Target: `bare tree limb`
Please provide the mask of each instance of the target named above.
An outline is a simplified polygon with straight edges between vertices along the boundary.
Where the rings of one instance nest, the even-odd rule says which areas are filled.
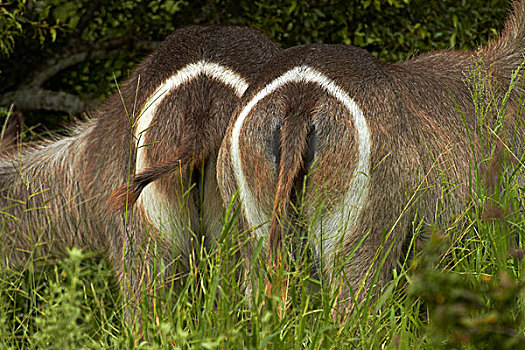
[[[145,41],[139,41],[129,37],[120,37],[106,42],[95,44],[80,43],[73,38],[60,53],[48,59],[33,72],[16,90],[5,93],[0,99],[0,106],[7,106],[14,104],[17,109],[23,111],[32,111],[39,110],[60,111],[70,113],[78,113],[86,111],[90,103],[73,94],[60,91],[53,91],[42,88],[45,82],[62,71],[86,60],[106,57],[116,53],[126,46],[130,50],[139,50],[152,51],[158,47],[159,42]],[[100,1],[94,1],[84,14],[77,28],[80,32],[74,31],[79,35],[100,5]]]
[[[5,106],[12,104],[14,104],[16,109],[22,111],[30,111],[41,110],[58,111],[70,113],[78,113],[86,111],[91,102],[85,101],[74,95],[60,91],[53,91],[40,88],[28,88],[26,89],[21,89],[9,92],[0,97],[0,105]]]
[[[43,83],[61,71],[67,68],[80,63],[88,58],[93,59],[111,55],[124,46],[130,43],[128,38],[119,38],[100,44],[91,46],[81,45],[77,45],[74,50],[64,51],[59,55],[50,58],[25,81],[20,87],[22,89],[41,87]],[[158,47],[159,42],[143,41],[131,42],[131,49],[151,51]]]
[[[30,80],[26,80],[20,87],[19,89],[26,90],[31,88],[35,89],[41,86],[46,81],[61,71],[69,67],[84,61],[88,56],[88,52],[80,52],[67,57],[54,57],[48,60],[31,76]]]
[[[39,110],[60,111],[70,113],[84,112],[91,103],[76,95],[60,91],[53,91],[43,88],[44,83],[64,70],[87,60],[110,56],[125,48],[130,51],[137,50],[152,51],[158,47],[159,42],[141,41],[132,36],[127,36],[113,39],[100,43],[82,42],[81,36],[92,21],[96,13],[101,8],[102,0],[90,0],[86,5],[80,19],[70,35],[66,45],[33,71],[27,78],[18,85],[17,89],[0,95],[0,106],[6,107],[13,104],[20,111],[30,111]]]

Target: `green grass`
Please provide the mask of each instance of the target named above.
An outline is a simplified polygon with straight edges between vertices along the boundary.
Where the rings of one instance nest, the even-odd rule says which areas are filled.
[[[494,349],[525,349],[524,265],[525,213],[525,155],[512,153],[493,140],[484,145],[505,164],[494,186],[487,186],[483,179],[492,172],[491,159],[471,161],[488,165],[471,177],[471,203],[465,203],[465,210],[451,219],[448,227],[436,227],[425,244],[417,238],[421,229],[416,216],[413,221],[414,237],[407,248],[409,257],[401,260],[393,272],[393,280],[379,291],[370,291],[344,322],[334,319],[332,310],[336,297],[304,254],[296,257],[285,272],[289,280],[289,308],[279,316],[280,299],[264,294],[267,276],[262,264],[252,263],[253,284],[260,287],[247,290],[242,277],[243,261],[238,257],[242,244],[247,241],[247,233],[237,231],[237,213],[230,204],[224,216],[224,226],[216,247],[209,252],[197,244],[193,256],[189,257],[190,269],[168,281],[168,288],[159,292],[153,306],[145,300],[141,303],[142,323],[125,321],[121,294],[108,263],[76,249],[70,250],[68,256],[56,263],[37,268],[30,263],[25,271],[3,269],[0,273],[0,348],[13,349],[31,348],[46,349],[163,349],[184,348],[207,349],[348,349],[432,349],[437,348]],[[504,105],[488,104],[479,107],[480,121],[489,107],[499,115],[504,113]],[[478,88],[472,95],[483,94],[483,85]],[[467,135],[475,148],[475,137]],[[261,242],[255,252],[260,252]]]
[[[373,301],[359,305],[343,324],[332,318],[333,297],[326,286],[304,264],[289,267],[289,291],[290,307],[281,318],[272,307],[278,300],[269,301],[262,287],[247,296],[237,276],[243,267],[237,257],[238,247],[233,221],[227,221],[218,247],[210,253],[200,249],[198,262],[163,295],[159,295],[155,320],[149,303],[141,305],[146,314],[142,325],[143,337],[139,336],[138,324],[129,324],[124,321],[119,290],[114,281],[110,267],[105,261],[89,257],[74,248],[66,258],[46,267],[22,272],[2,271],[0,278],[0,348],[30,348],[49,349],[84,348],[141,348],[145,349],[170,348],[236,349],[243,348],[309,349],[329,348],[396,349],[463,348],[522,348],[525,344],[523,294],[524,250],[519,248],[525,235],[525,215],[522,208],[502,217],[482,219],[474,207],[465,213],[468,225],[443,231],[447,234],[434,234],[423,248],[418,248],[414,239],[410,248],[424,252],[400,263],[392,280]],[[516,187],[507,191],[501,201],[523,200],[523,188]],[[263,287],[266,281],[265,271],[259,271],[254,264],[256,283]]]

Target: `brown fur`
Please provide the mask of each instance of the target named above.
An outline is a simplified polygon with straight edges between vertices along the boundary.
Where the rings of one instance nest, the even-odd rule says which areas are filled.
[[[178,258],[186,266],[194,235],[212,244],[221,224],[221,199],[217,189],[215,170],[216,156],[229,119],[238,99],[229,87],[203,75],[169,93],[160,105],[146,136],[146,155],[148,164],[155,167],[133,178],[136,151],[133,126],[147,100],[165,80],[187,65],[204,59],[228,67],[250,83],[259,67],[281,49],[262,33],[251,28],[230,26],[206,27],[190,27],[178,30],[168,37],[162,45],[133,71],[118,93],[109,98],[90,120],[79,125],[69,137],[47,142],[37,147],[27,147],[15,155],[0,159],[1,206],[3,211],[2,258],[5,264],[23,265],[29,256],[39,259],[62,255],[67,247],[76,246],[101,253],[112,262],[118,278],[129,297],[140,297],[143,290],[150,291],[158,276],[154,275],[153,261],[161,259],[169,272]],[[115,199],[120,206],[125,206],[128,187],[133,190],[128,209],[145,186],[166,174],[152,185],[173,210],[163,220],[179,219],[185,222],[184,232],[161,232],[151,225],[151,220],[140,206],[122,215],[108,209],[108,198],[116,188],[121,188]],[[181,207],[177,201],[200,177],[204,186],[201,190],[197,185],[184,200],[189,208]],[[202,223],[198,211],[202,211]],[[131,185],[126,185],[131,176]]]
[[[522,62],[525,49],[525,1],[513,3],[513,10],[500,37],[477,51],[436,51],[396,64],[380,63],[365,51],[351,46],[333,45],[307,45],[286,50],[265,66],[256,82],[250,86],[231,121],[219,154],[218,179],[225,201],[231,200],[238,187],[231,158],[232,134],[236,118],[248,102],[269,83],[294,67],[306,65],[322,73],[332,80],[354,100],[363,112],[370,132],[370,167],[368,195],[352,230],[345,230],[340,246],[321,255],[319,241],[315,241],[316,254],[323,269],[336,288],[340,276],[349,282],[340,292],[340,300],[346,300],[342,307],[352,307],[351,300],[363,286],[368,289],[375,280],[380,285],[387,281],[412,233],[412,221],[416,215],[426,226],[436,221],[443,226],[447,218],[461,211],[469,201],[468,179],[473,174],[469,165],[475,159],[486,159],[489,155],[472,148],[465,133],[465,125],[473,131],[477,127],[471,91],[475,82],[469,72],[479,70],[487,77],[484,94],[485,103],[501,101],[509,86],[512,73]],[[303,165],[307,131],[314,125],[316,130],[315,165],[307,179],[304,199],[306,220],[313,220],[319,204],[324,204],[318,227],[341,202],[349,186],[357,161],[356,131],[352,116],[318,85],[307,83],[293,83],[281,87],[255,105],[244,121],[239,140],[241,164],[257,209],[269,218],[269,254],[286,248],[280,226],[288,220],[287,213],[291,206],[292,187],[302,184],[302,178],[297,178]],[[516,120],[521,90],[519,85],[511,94],[506,110],[505,127],[509,147],[519,153],[523,142],[523,123]],[[273,162],[274,152],[268,145],[272,139],[272,127],[277,119],[282,119],[281,158],[279,165]],[[474,135],[473,145],[477,145],[492,137],[485,128]],[[488,122],[489,126],[496,123],[494,108]],[[265,181],[259,181],[255,174],[264,174]],[[384,262],[381,271],[376,270],[383,258]],[[324,232],[331,236],[337,232]],[[245,224],[250,220],[243,218]]]

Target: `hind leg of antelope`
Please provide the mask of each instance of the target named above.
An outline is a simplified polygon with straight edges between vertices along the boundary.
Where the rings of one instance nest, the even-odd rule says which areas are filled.
[[[126,230],[120,258],[114,259],[119,261],[118,269],[120,282],[124,298],[124,318],[126,322],[132,323],[137,322],[140,334],[142,330],[142,324],[146,317],[150,317],[154,320],[158,320],[158,310],[156,306],[160,305],[157,299],[165,295],[166,278],[169,274],[170,268],[165,250],[161,247],[164,242],[158,239],[157,233],[153,228],[143,223],[132,223],[129,230]],[[143,314],[145,305],[147,312]]]
[[[383,234],[375,235],[373,230],[351,238],[345,236],[345,241],[331,252],[329,250],[321,257],[324,273],[328,281],[334,302],[332,315],[337,319],[343,322],[358,307],[362,306],[366,307],[365,303],[373,303],[381,289],[391,278],[392,271],[398,260],[402,247],[401,240],[397,241],[394,236],[382,240]]]
[[[231,146],[228,137],[226,137],[220,150],[217,159],[217,181],[225,211],[228,215],[225,220],[234,222],[230,234],[234,234],[232,244],[239,244],[239,258],[242,259],[241,266],[241,270],[237,275],[239,282],[239,286],[243,289],[249,304],[252,303],[251,297],[253,291],[257,286],[257,277],[253,273],[259,271],[258,265],[254,260],[254,251],[258,244],[257,236],[252,228],[251,230],[243,212],[235,180],[233,167],[230,155]]]

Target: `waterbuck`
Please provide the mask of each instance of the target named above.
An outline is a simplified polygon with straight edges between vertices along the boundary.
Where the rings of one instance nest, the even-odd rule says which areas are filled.
[[[187,262],[193,239],[199,243],[205,235],[208,245],[221,231],[222,203],[217,184],[215,165],[217,154],[230,117],[239,99],[262,65],[281,49],[262,32],[248,27],[226,26],[199,27],[195,26],[177,30],[164,41],[159,48],[138,66],[116,94],[109,98],[101,108],[94,112],[94,118],[81,123],[72,130],[70,136],[23,148],[18,154],[0,158],[0,180],[3,233],[0,239],[3,264],[21,265],[31,256],[35,260],[63,254],[65,248],[75,246],[104,254],[113,265],[118,279],[129,297],[141,296],[143,290],[149,291],[156,279],[154,262],[162,261],[168,272],[177,259],[184,266]]]
[[[417,212],[416,225],[442,224],[445,219],[465,208],[469,198],[468,180],[478,165],[468,162],[486,155],[477,147],[483,140],[469,140],[466,129],[479,131],[475,108],[487,108],[502,99],[511,84],[512,74],[524,60],[525,44],[525,1],[515,3],[501,36],[475,51],[446,50],[428,53],[394,64],[380,62],[364,50],[353,46],[315,44],[290,48],[268,63],[247,91],[232,118],[219,153],[217,180],[226,203],[237,193],[242,211],[241,225],[253,228],[253,241],[265,239],[269,263],[279,268],[281,253],[294,247],[288,235],[307,235],[317,264],[339,295],[340,310],[350,309],[372,285],[382,285],[391,278],[391,274],[413,232],[413,222]],[[517,112],[520,108],[519,94],[524,90],[518,85],[506,101],[505,120],[498,133],[512,149],[523,140],[523,120],[518,129]],[[484,134],[501,122],[494,113],[485,117]],[[480,84],[484,87],[475,101],[473,94]],[[301,211],[303,226],[293,221]],[[473,138],[480,134],[472,131]]]

